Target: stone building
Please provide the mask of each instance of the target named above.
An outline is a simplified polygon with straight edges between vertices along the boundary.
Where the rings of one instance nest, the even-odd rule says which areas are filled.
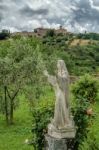
[[[55,30],[54,31],[56,35],[61,34],[63,35],[70,34],[68,31],[61,26],[60,25],[59,29],[43,28],[44,27],[35,28],[33,32],[24,31],[20,32],[15,32],[11,34],[12,38],[14,36],[25,36],[26,38],[26,36],[30,37],[34,36],[38,37],[42,37],[46,35],[47,31],[51,30]]]
[[[56,34],[61,34],[66,35],[68,33],[67,29],[64,29],[61,25],[60,28],[56,30],[55,31]]]
[[[38,28],[34,29],[34,33],[38,36],[42,36],[41,37],[45,36],[48,30],[51,30],[50,28],[46,28],[40,27],[42,28]],[[68,29],[64,29],[61,25],[59,29],[51,29],[54,30],[54,31],[56,35],[59,34],[65,35],[69,33],[67,30]]]
[[[43,27],[34,29],[34,33],[38,36],[42,36],[41,37],[45,36],[47,32],[49,29],[47,28],[41,28]]]

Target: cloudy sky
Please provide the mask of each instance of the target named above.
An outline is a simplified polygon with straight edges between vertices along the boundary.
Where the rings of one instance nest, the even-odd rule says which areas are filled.
[[[99,32],[99,0],[0,0],[0,29],[9,29],[13,32],[14,31],[22,31],[26,30],[31,31],[35,28],[40,27],[56,28],[60,26],[58,25],[62,25],[70,31],[77,32],[82,32],[86,30],[92,32]]]

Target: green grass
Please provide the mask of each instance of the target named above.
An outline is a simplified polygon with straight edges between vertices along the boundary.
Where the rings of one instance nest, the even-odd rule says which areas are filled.
[[[25,144],[25,140],[28,139],[30,139],[32,136],[31,130],[32,126],[32,115],[30,113],[28,103],[23,95],[22,94],[20,103],[19,108],[18,107],[14,114],[14,125],[8,126],[6,125],[4,116],[0,115],[0,150],[33,150],[33,147],[29,145]]]
[[[90,125],[90,130],[88,134],[87,139],[86,138],[80,147],[80,149],[78,150],[99,150],[99,94],[97,100],[97,101],[93,107],[93,112],[95,115],[94,121],[93,122],[91,126]]]
[[[29,109],[29,104],[24,95],[21,95],[19,98],[20,104],[19,106],[14,113],[14,125],[10,126],[7,126],[5,122],[5,119],[3,115],[0,115],[0,150],[33,150],[33,146],[32,146],[25,144],[25,140],[27,139],[31,139],[32,137],[31,128],[32,130],[32,119],[33,119]],[[85,147],[89,147],[89,143],[91,143],[93,139],[89,136],[93,135],[91,136],[95,135],[97,143],[98,143],[99,139],[99,96],[98,96],[96,104],[93,106],[93,110],[96,115],[96,117],[94,123],[90,129],[92,133],[89,133],[88,138],[88,140],[85,140],[81,149],[79,150],[91,150]],[[44,96],[39,100],[46,100],[44,101],[48,102],[48,100],[53,99],[54,102],[54,92],[50,89],[49,88],[47,92],[44,88],[45,94],[44,92]],[[98,149],[93,149],[96,150]]]
[[[33,147],[34,146],[25,144],[25,140],[28,139],[32,139],[32,131],[31,133],[32,125],[32,119],[33,121],[32,115],[30,111],[29,103],[27,99],[26,99],[24,95],[21,95],[18,97],[19,101],[19,106],[14,113],[14,124],[10,126],[7,126],[5,120],[5,116],[4,116],[0,114],[0,150],[33,150]],[[55,92],[52,92],[51,88],[48,88],[48,90],[46,93],[46,87],[44,87],[44,97],[43,95],[40,99],[42,102],[42,104],[44,99],[46,103],[51,99],[54,101],[52,98],[53,98],[53,93]]]

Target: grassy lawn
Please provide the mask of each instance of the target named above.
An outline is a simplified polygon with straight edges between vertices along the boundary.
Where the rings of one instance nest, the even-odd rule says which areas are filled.
[[[28,139],[32,139],[32,134],[31,130],[32,128],[32,123],[33,117],[32,119],[32,114],[30,113],[29,104],[27,100],[24,95],[22,95],[18,97],[19,101],[19,107],[15,110],[14,115],[14,125],[8,126],[6,124],[5,120],[5,116],[4,116],[0,114],[0,150],[33,150],[33,146],[25,144],[25,140]],[[49,100],[53,100],[53,93],[55,92],[52,92],[51,88],[48,88],[48,91],[45,90],[46,88],[45,86],[44,90],[44,96],[42,96],[40,100],[45,100],[46,104]]]
[[[7,126],[5,123],[4,116],[0,115],[0,150],[33,150],[33,147],[28,145],[24,143],[26,139],[28,139],[32,137],[31,130],[32,121],[32,117],[29,110],[28,103],[27,103],[25,98],[23,97],[25,96],[21,96],[20,107],[15,111],[14,116],[14,123],[15,121],[14,125],[10,126]]]
[[[8,126],[6,125],[4,116],[0,115],[0,150],[33,150],[33,147],[29,145],[25,144],[25,140],[27,139],[31,139],[32,137],[31,129],[32,127],[32,116],[29,109],[28,102],[23,95],[21,95],[20,100],[20,104],[18,108],[16,110],[14,114],[14,125],[10,126]],[[88,137],[88,141],[92,140],[94,139],[90,137],[94,135],[95,135],[97,144],[99,140],[99,102],[98,100],[94,106],[93,105],[93,110],[96,115],[96,117],[94,123],[91,128],[92,133],[90,133]],[[45,99],[46,102],[51,99],[53,99],[53,92],[49,90],[50,91],[46,93],[45,97],[41,98],[44,99]],[[90,147],[88,146],[90,142],[88,142],[85,140],[83,144],[84,144],[81,150],[90,150],[85,147]],[[98,98],[99,100],[99,95]],[[96,150],[95,148],[94,150]]]

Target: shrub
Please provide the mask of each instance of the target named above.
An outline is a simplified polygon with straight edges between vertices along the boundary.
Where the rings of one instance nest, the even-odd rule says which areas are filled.
[[[53,37],[55,35],[55,31],[53,29],[50,29],[46,32],[46,36]]]
[[[84,140],[80,146],[79,145],[79,150],[99,150],[99,103],[98,100],[93,107],[95,115],[95,120],[94,118],[93,124],[88,128],[90,129],[87,135],[87,138],[84,138]],[[97,100],[99,99],[99,95],[97,95]]]
[[[74,113],[74,117],[75,125],[77,126],[76,135],[74,143],[74,150],[78,150],[79,146],[87,135],[88,129],[89,123],[90,125],[90,121],[92,118],[92,116],[87,114],[88,107],[91,105],[87,102],[87,100],[82,98],[81,99],[77,99],[78,103],[78,104],[75,108],[73,112]]]
[[[76,82],[72,87],[72,91],[74,95],[75,102],[76,104],[74,110],[73,109],[75,123],[77,127],[76,137],[75,138],[74,145],[74,149],[78,150],[79,146],[87,136],[88,130],[89,132],[89,127],[92,123],[93,117],[94,117],[92,107],[91,109],[91,105],[94,101],[95,102],[97,95],[97,87],[96,80],[91,77],[92,76],[86,75],[82,77],[81,78],[81,79]]]
[[[95,100],[97,95],[98,90],[97,85],[97,80],[91,77],[90,75],[86,74],[86,75],[80,78],[80,80],[78,80],[78,82],[74,85],[73,86],[72,91],[74,95],[75,99],[77,99],[81,98],[81,97],[86,99],[87,101],[92,103],[96,101]]]
[[[6,39],[10,37],[10,31],[6,30],[2,30],[2,32],[0,34],[0,40],[2,40]]]
[[[63,40],[62,39],[61,37],[57,37],[56,42],[59,43]]]
[[[42,150],[44,146],[45,141],[44,143],[45,134],[47,133],[47,129],[48,123],[49,123],[52,116],[53,116],[53,112],[54,108],[53,105],[54,107],[53,101],[52,103],[50,99],[50,101],[48,100],[45,101],[44,99],[43,101],[39,102],[37,106],[35,106],[35,108],[33,110],[33,126],[32,130],[33,136],[33,145],[35,150]]]

